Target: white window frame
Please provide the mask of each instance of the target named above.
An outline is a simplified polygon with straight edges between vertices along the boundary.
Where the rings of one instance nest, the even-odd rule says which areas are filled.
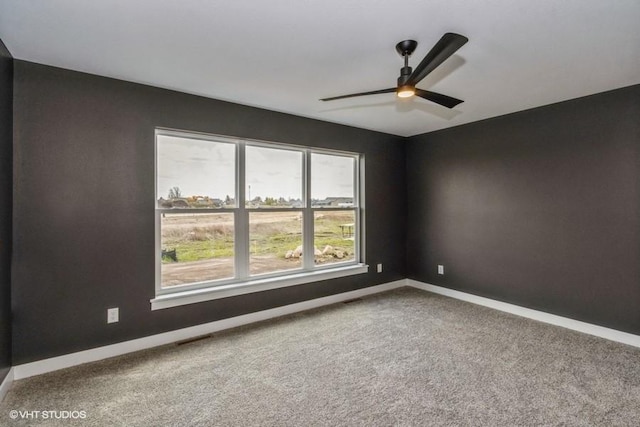
[[[155,181],[157,186],[158,166],[158,136],[169,136],[219,142],[232,143],[236,145],[236,208],[180,208],[176,209],[159,207],[157,202],[157,187],[154,195],[155,217],[155,296],[150,302],[152,310],[160,309],[267,290],[365,273],[369,271],[365,262],[364,243],[364,155],[352,152],[324,149],[216,135],[163,128],[156,128],[155,133]],[[302,268],[253,276],[249,275],[249,217],[251,212],[280,212],[300,211],[303,217],[303,253],[314,253],[314,218],[316,212],[337,211],[353,211],[355,216],[354,233],[355,256],[353,260],[322,265],[316,265],[313,257],[303,257]],[[163,288],[161,280],[161,217],[163,213],[232,213],[234,217],[234,254],[235,276],[231,278],[180,285]],[[246,173],[245,150],[247,146],[252,146],[301,152],[303,177],[302,184],[303,208],[252,208],[245,205]],[[349,157],[354,159],[354,200],[353,207],[311,207],[311,153]]]

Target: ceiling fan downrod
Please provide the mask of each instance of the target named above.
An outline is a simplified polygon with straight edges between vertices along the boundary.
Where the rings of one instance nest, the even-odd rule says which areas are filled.
[[[415,93],[415,86],[406,84],[412,73],[412,67],[409,66],[409,58],[417,46],[417,42],[413,40],[404,40],[397,44],[396,47],[397,52],[404,58],[404,65],[400,71],[400,75],[397,80],[397,88],[396,95],[401,98],[411,98]]]

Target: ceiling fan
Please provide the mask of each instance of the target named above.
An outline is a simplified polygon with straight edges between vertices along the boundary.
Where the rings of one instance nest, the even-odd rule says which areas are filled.
[[[453,33],[446,33],[441,38],[428,53],[414,70],[408,64],[408,58],[414,51],[417,46],[417,42],[413,40],[406,40],[402,41],[396,45],[396,50],[404,59],[404,67],[401,68],[400,75],[397,80],[397,87],[338,96],[321,99],[323,101],[329,101],[346,98],[368,95],[396,92],[396,95],[401,98],[408,98],[415,95],[448,108],[452,108],[464,101],[458,99],[437,93],[420,89],[414,86],[418,83],[454,53],[468,41],[468,37]]]

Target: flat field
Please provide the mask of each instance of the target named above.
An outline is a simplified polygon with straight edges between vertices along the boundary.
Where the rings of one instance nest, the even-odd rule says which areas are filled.
[[[165,214],[162,219],[162,249],[166,251],[175,251],[177,261],[165,256],[162,260],[162,286],[164,287],[210,280],[229,278],[234,277],[234,232],[233,213]],[[301,268],[300,250],[296,251],[302,244],[302,215],[300,211],[284,212],[274,212],[267,209],[250,213],[250,275],[257,275]],[[316,264],[324,264],[349,261],[355,259],[353,233],[354,211],[327,211],[314,213],[314,244],[318,251],[314,257]]]

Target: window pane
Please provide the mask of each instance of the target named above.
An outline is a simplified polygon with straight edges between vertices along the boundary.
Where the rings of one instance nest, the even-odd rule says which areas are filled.
[[[302,152],[251,146],[246,146],[246,188],[247,207],[256,208],[271,208],[294,207],[298,208],[303,206],[302,197]]]
[[[355,238],[356,234],[355,223],[355,212],[351,210],[349,211],[336,211],[314,212],[314,244],[317,250],[316,265],[351,261],[355,260]]]
[[[355,157],[311,153],[311,198],[312,207],[349,207],[354,206],[354,202],[355,192],[354,188],[355,172]]]
[[[160,208],[212,208],[235,207],[235,197],[236,177],[235,168],[236,144],[230,143],[201,140],[191,138],[161,135],[157,135],[157,192],[156,199]]]
[[[302,244],[302,212],[298,211],[290,212],[250,212],[250,274],[255,275],[301,268]]]
[[[162,251],[161,274],[162,288],[172,286],[234,277],[234,217],[232,213],[200,213],[196,214],[165,213],[161,215],[161,247]]]

